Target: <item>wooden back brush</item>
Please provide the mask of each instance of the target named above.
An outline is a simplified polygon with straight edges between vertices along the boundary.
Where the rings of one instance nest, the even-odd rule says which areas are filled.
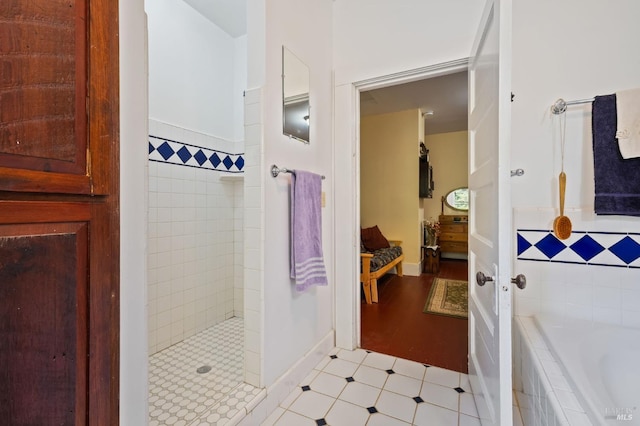
[[[560,205],[560,216],[556,217],[554,221],[553,226],[554,233],[557,238],[561,240],[565,240],[571,236],[572,228],[572,224],[570,218],[564,215],[564,206],[566,186],[566,175],[563,170],[559,175]]]
[[[561,124],[560,128],[561,156],[561,172],[559,176],[559,192],[560,214],[559,216],[555,218],[553,225],[553,230],[556,237],[561,240],[565,240],[571,236],[572,228],[572,224],[570,218],[564,215],[564,209],[566,186],[566,175],[564,171],[564,159],[565,141],[566,119],[564,111],[560,116],[560,120]]]

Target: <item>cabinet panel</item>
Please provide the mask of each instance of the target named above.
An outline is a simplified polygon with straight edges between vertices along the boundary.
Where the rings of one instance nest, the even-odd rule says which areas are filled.
[[[87,125],[86,100],[86,56],[87,21],[85,0],[33,0],[29,2],[10,1],[0,6],[3,22],[0,28],[0,52],[2,56],[2,77],[0,81],[0,166],[44,172],[68,173],[82,176],[86,175]]]
[[[0,337],[3,344],[0,348],[0,416],[6,424],[86,424],[88,380],[87,373],[88,347],[87,337],[88,311],[88,229],[87,222],[0,225]]]

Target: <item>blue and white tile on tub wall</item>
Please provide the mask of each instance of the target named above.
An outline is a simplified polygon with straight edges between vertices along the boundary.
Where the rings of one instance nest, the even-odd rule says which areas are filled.
[[[569,240],[559,241],[552,235],[552,220],[558,213],[552,209],[515,209],[514,214],[514,249],[516,256],[514,273],[525,273],[529,284],[525,290],[513,292],[516,315],[530,316],[538,312],[551,312],[558,315],[632,326],[640,326],[640,226],[637,218],[624,218],[596,217],[592,214],[577,210],[566,212],[572,219],[574,232]]]

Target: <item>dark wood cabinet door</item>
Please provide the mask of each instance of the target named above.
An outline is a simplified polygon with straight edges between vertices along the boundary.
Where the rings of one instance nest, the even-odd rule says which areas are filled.
[[[88,248],[89,210],[84,206],[76,206],[72,215],[78,222],[0,224],[0,338],[4,346],[0,353],[0,402],[0,416],[5,424],[36,425],[55,424],[62,425],[85,424],[87,417],[88,378],[87,373],[88,351]]]
[[[117,30],[117,0],[3,0],[0,5],[0,190],[8,191],[86,194],[109,194],[105,186],[104,166],[95,158],[101,155],[117,155],[113,145],[111,128],[117,120],[118,105],[112,104],[113,94],[117,94],[118,83]]]
[[[113,425],[118,423],[119,361],[119,119],[118,0],[0,0],[0,425]]]

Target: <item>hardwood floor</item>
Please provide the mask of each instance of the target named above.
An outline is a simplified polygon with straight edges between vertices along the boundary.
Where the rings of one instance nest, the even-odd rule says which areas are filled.
[[[361,344],[362,348],[460,372],[467,373],[468,333],[467,320],[422,312],[434,278],[437,277],[467,280],[467,261],[442,259],[440,263],[440,274],[423,274],[419,277],[387,275],[379,281],[379,303],[367,305],[363,298],[361,306]]]

